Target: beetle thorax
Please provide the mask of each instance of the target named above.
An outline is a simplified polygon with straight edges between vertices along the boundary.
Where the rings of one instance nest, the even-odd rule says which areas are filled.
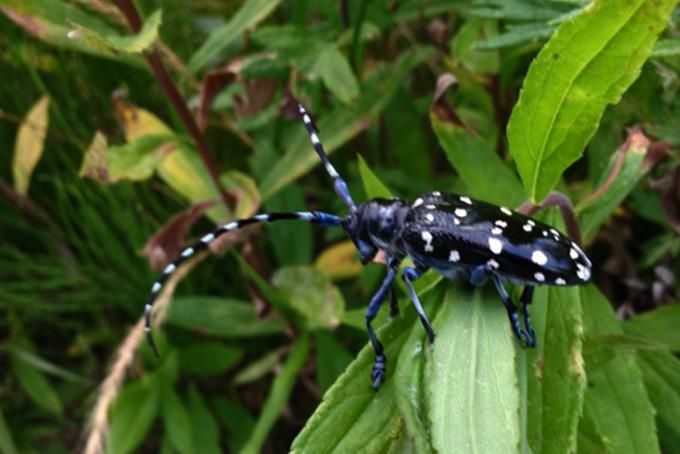
[[[396,199],[373,199],[366,202],[364,205],[363,217],[366,224],[366,229],[373,244],[378,248],[392,253],[396,252],[396,243],[400,237],[404,219],[409,207],[402,200]]]

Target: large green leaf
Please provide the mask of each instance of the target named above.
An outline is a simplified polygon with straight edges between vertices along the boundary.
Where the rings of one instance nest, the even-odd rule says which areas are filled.
[[[618,453],[650,453],[659,452],[658,443],[654,421],[654,411],[644,386],[641,373],[635,357],[625,354],[619,354],[604,362],[586,355],[588,383],[584,404],[586,411],[591,415],[597,431],[607,447],[607,452]],[[623,334],[623,330],[606,298],[591,284],[581,289],[582,298],[589,302],[583,306],[586,338],[588,342],[596,342],[597,336]]]
[[[563,171],[582,154],[583,150],[595,131],[605,106],[618,102],[623,93],[637,77],[659,34],[665,26],[669,13],[676,2],[672,0],[596,0],[574,17],[561,24],[533,62],[525,79],[519,100],[513,110],[508,126],[508,137],[510,149],[529,197],[534,201],[540,201],[554,187]]]
[[[426,365],[424,379],[432,444],[437,451],[445,452],[454,447],[462,452],[517,452],[520,439],[519,404],[519,393],[515,368],[513,338],[508,326],[508,318],[496,292],[489,288],[484,291],[477,289],[472,293],[465,291],[450,291],[444,299],[433,325],[438,334],[434,347]]]
[[[432,48],[419,47],[402,53],[397,61],[378,70],[364,83],[361,95],[351,106],[343,106],[323,115],[317,124],[320,137],[326,150],[329,154],[360,132],[379,114],[406,75],[416,66],[432,55]],[[286,152],[263,179],[259,186],[262,191],[262,198],[266,199],[290,182],[317,164],[319,160],[312,148],[307,135],[302,127],[286,148]]]
[[[188,73],[196,73],[212,62],[215,57],[234,42],[241,34],[254,28],[257,24],[268,16],[279,4],[281,0],[247,0],[231,19],[225,24],[213,31],[203,45],[193,54],[188,63]]]
[[[359,94],[359,85],[349,63],[343,53],[334,45],[329,45],[319,54],[313,69],[321,78],[328,89],[341,101],[346,104],[352,102]]]
[[[162,412],[165,428],[165,434],[176,451],[182,454],[190,454],[194,452],[192,436],[192,426],[188,410],[177,393],[171,385],[163,383],[161,404]]]

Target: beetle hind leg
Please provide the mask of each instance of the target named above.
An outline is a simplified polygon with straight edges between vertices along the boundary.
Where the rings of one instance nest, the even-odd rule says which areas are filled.
[[[380,288],[376,291],[368,305],[365,312],[365,319],[366,327],[370,341],[375,353],[374,362],[371,373],[371,386],[374,390],[378,389],[383,379],[386,372],[386,358],[384,353],[383,346],[377,337],[372,326],[372,321],[375,317],[387,294],[394,280],[396,272],[396,267],[389,267],[386,275],[381,284]]]
[[[535,335],[533,329],[528,321],[529,321],[528,311],[525,306],[530,302],[532,294],[532,290],[525,290],[522,295],[521,300],[523,305],[525,328],[527,329],[522,329],[519,318],[517,308],[504,286],[500,278],[493,273],[491,276],[503,303],[506,309],[507,313],[513,333],[518,340],[526,347],[531,347],[535,346]]]
[[[435,336],[434,331],[422,306],[416,293],[412,285],[412,281],[416,279],[427,270],[424,268],[415,268],[408,266],[403,269],[401,276],[408,289],[411,300],[423,326],[428,336],[429,342],[433,344]]]
[[[532,302],[533,294],[534,287],[530,285],[526,285],[524,288],[520,297],[520,302],[522,305],[523,320],[525,329],[525,342],[527,347],[535,347],[536,343],[536,337],[535,332],[530,322],[530,316],[528,306]]]

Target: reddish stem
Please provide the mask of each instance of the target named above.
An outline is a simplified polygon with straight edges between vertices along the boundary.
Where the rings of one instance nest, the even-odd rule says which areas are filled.
[[[162,62],[156,50],[150,50],[143,53],[145,59],[157,81],[167,96],[195,144],[199,154],[226,206],[233,210],[236,204],[235,198],[224,189],[220,183],[217,166],[208,148],[204,138],[194,118]],[[136,33],[141,29],[141,19],[133,3],[129,0],[116,0],[116,4],[125,17],[132,31]]]

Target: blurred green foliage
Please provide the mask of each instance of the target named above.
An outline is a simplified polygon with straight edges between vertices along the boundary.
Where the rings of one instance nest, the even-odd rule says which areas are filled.
[[[453,452],[680,452],[680,350],[677,275],[680,233],[678,154],[680,123],[680,14],[673,1],[418,0],[358,2],[266,1],[189,2],[140,0],[134,3],[143,19],[133,34],[116,4],[90,0],[0,0],[0,140],[3,157],[0,175],[0,453],[67,452],[83,449],[93,432],[99,432],[106,452]],[[138,317],[155,275],[180,248],[221,222],[257,212],[314,209],[342,214],[344,208],[312,150],[302,124],[281,113],[290,95],[303,102],[313,116],[333,163],[346,178],[355,200],[392,194],[409,199],[428,189],[458,192],[512,207],[558,190],[572,199],[595,270],[594,282],[581,288],[538,288],[531,308],[539,346],[523,351],[512,338],[504,310],[493,289],[472,289],[428,273],[415,284],[439,337],[430,345],[400,283],[395,284],[401,315],[391,317],[384,308],[375,323],[388,355],[388,375],[379,392],[368,388],[373,352],[366,343],[362,310],[383,275],[379,263],[362,267],[342,232],[293,223],[271,224],[234,238],[226,255],[201,257],[177,287],[162,326],[154,328],[162,356],[154,358],[145,344],[126,345],[132,359],[122,370],[122,388],[101,386]],[[195,137],[142,52],[156,52],[194,115],[215,164],[207,164],[198,152]],[[89,423],[91,410],[109,391],[115,397],[104,413],[107,424]],[[554,209],[538,215],[559,228],[565,227]],[[222,203],[218,184],[228,193],[229,204]]]

